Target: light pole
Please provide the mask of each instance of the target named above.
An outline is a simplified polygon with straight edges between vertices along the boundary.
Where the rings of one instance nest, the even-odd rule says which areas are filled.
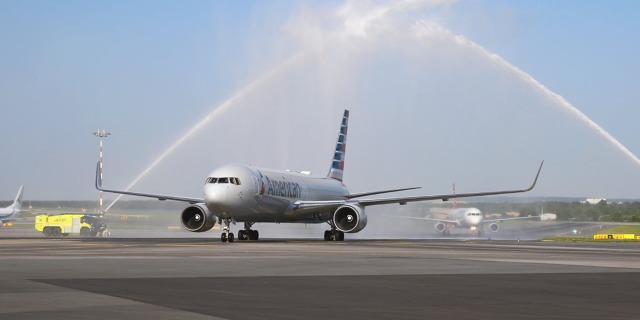
[[[103,129],[100,129],[93,133],[96,137],[100,138],[100,152],[99,169],[100,179],[102,179],[103,165],[103,138],[105,138],[112,134]],[[103,209],[103,193],[101,190],[100,193],[99,212],[100,216],[104,214]]]

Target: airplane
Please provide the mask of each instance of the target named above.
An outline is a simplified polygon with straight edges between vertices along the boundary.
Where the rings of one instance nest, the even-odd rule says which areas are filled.
[[[104,188],[98,162],[96,168],[95,188],[104,192],[186,202],[191,204],[182,211],[180,218],[182,226],[187,230],[193,232],[203,232],[212,229],[216,223],[224,224],[221,242],[234,242],[234,235],[230,230],[230,223],[244,223],[244,229],[238,232],[238,240],[258,240],[259,236],[258,230],[252,230],[254,223],[327,223],[331,229],[324,231],[324,241],[344,241],[344,233],[356,233],[364,229],[367,224],[366,207],[375,205],[394,204],[404,205],[410,202],[432,200],[483,196],[527,192],[534,188],[542,167],[542,162],[531,186],[525,189],[457,194],[451,194],[360,199],[367,196],[417,189],[407,188],[358,193],[350,193],[343,181],[343,177],[348,126],[349,110],[345,110],[342,119],[334,153],[328,174],[322,177],[315,177],[305,173],[260,168],[242,164],[228,164],[214,169],[205,180],[203,198],[197,198],[116,190]]]
[[[403,217],[407,218],[431,221],[437,222],[436,223],[433,228],[444,236],[450,235],[450,228],[468,228],[479,236],[484,236],[484,226],[488,224],[490,232],[498,232],[500,227],[498,222],[513,220],[519,220],[536,218],[540,218],[540,216],[534,216],[507,218],[491,219],[485,220],[481,210],[473,207],[465,208],[459,208],[456,199],[454,199],[453,209],[447,213],[447,219],[438,219],[422,217]],[[453,194],[457,193],[455,192],[455,183],[453,186]]]
[[[13,203],[9,206],[4,208],[0,208],[0,226],[4,226],[7,223],[17,219],[22,212],[21,208],[22,206],[22,201],[24,186],[20,186],[19,190],[15,198]]]

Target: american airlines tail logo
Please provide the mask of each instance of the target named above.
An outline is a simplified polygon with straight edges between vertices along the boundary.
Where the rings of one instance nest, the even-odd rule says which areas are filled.
[[[332,162],[332,166],[329,173],[329,177],[342,182],[343,180],[343,174],[345,157],[348,126],[349,111],[345,110],[335,150],[334,155]]]

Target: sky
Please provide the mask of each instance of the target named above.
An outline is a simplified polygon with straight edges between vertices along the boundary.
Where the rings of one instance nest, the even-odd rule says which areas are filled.
[[[110,187],[195,197],[200,196],[205,178],[216,167],[232,161],[276,169],[309,170],[319,176],[327,173],[343,109],[351,110],[344,181],[353,193],[401,187],[423,186],[418,194],[447,193],[455,181],[458,193],[526,187],[530,183],[541,160],[546,160],[538,185],[529,196],[630,198],[640,199],[640,162],[633,158],[640,153],[640,138],[638,134],[640,71],[640,10],[638,1],[443,1],[88,1],[0,0],[0,148],[4,154],[0,167],[0,199],[13,199],[20,185],[25,185],[25,200],[90,200],[99,197],[94,187],[95,165],[99,155],[99,139],[91,134],[101,128],[113,134],[104,140],[104,185]],[[130,184],[155,161],[159,162],[134,184]]]

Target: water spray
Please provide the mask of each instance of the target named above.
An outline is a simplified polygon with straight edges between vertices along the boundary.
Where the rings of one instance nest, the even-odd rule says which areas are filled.
[[[640,159],[608,132],[560,95],[552,91],[543,85],[529,74],[516,67],[498,55],[489,51],[483,47],[461,35],[456,35],[449,30],[439,25],[418,20],[418,24],[424,27],[426,32],[437,32],[455,41],[458,45],[472,49],[483,56],[493,61],[501,67],[505,68],[520,78],[521,80],[537,89],[556,104],[564,109],[597,133],[631,160],[640,166]]]
[[[192,127],[158,157],[139,174],[124,190],[128,191],[162,161],[176,150],[183,143],[233,106],[242,98],[253,90],[299,62],[303,56],[301,53],[293,56],[281,63],[246,86],[237,92],[227,100],[215,108],[206,116]],[[123,195],[121,193],[107,208],[105,211],[110,209]]]
[[[367,37],[373,24],[381,22],[387,16],[394,13],[402,13],[418,7],[430,7],[445,6],[455,1],[440,0],[428,1],[412,1],[393,2],[389,5],[376,7],[367,11],[363,11],[357,8],[358,2],[348,2],[337,10],[336,14],[344,24],[333,33],[327,33],[313,46],[289,58],[238,91],[227,100],[215,108],[206,116],[192,127],[149,165],[124,190],[129,190],[140,180],[182,144],[210,123],[232,107],[238,105],[238,101],[266,82],[278,76],[301,61],[310,53],[320,50],[329,42],[335,40],[344,40],[345,36]],[[522,80],[540,91],[558,105],[575,116],[582,122],[602,136],[610,143],[633,161],[640,165],[640,160],[621,143],[605,130],[561,96],[550,90],[536,80],[530,75],[511,64],[502,58],[463,36],[455,34],[440,25],[426,22],[422,20],[416,20],[416,25],[420,28],[418,32],[437,33],[455,42],[461,46],[466,47],[493,61],[498,65],[510,71]],[[119,195],[105,210],[109,210],[123,195]]]

